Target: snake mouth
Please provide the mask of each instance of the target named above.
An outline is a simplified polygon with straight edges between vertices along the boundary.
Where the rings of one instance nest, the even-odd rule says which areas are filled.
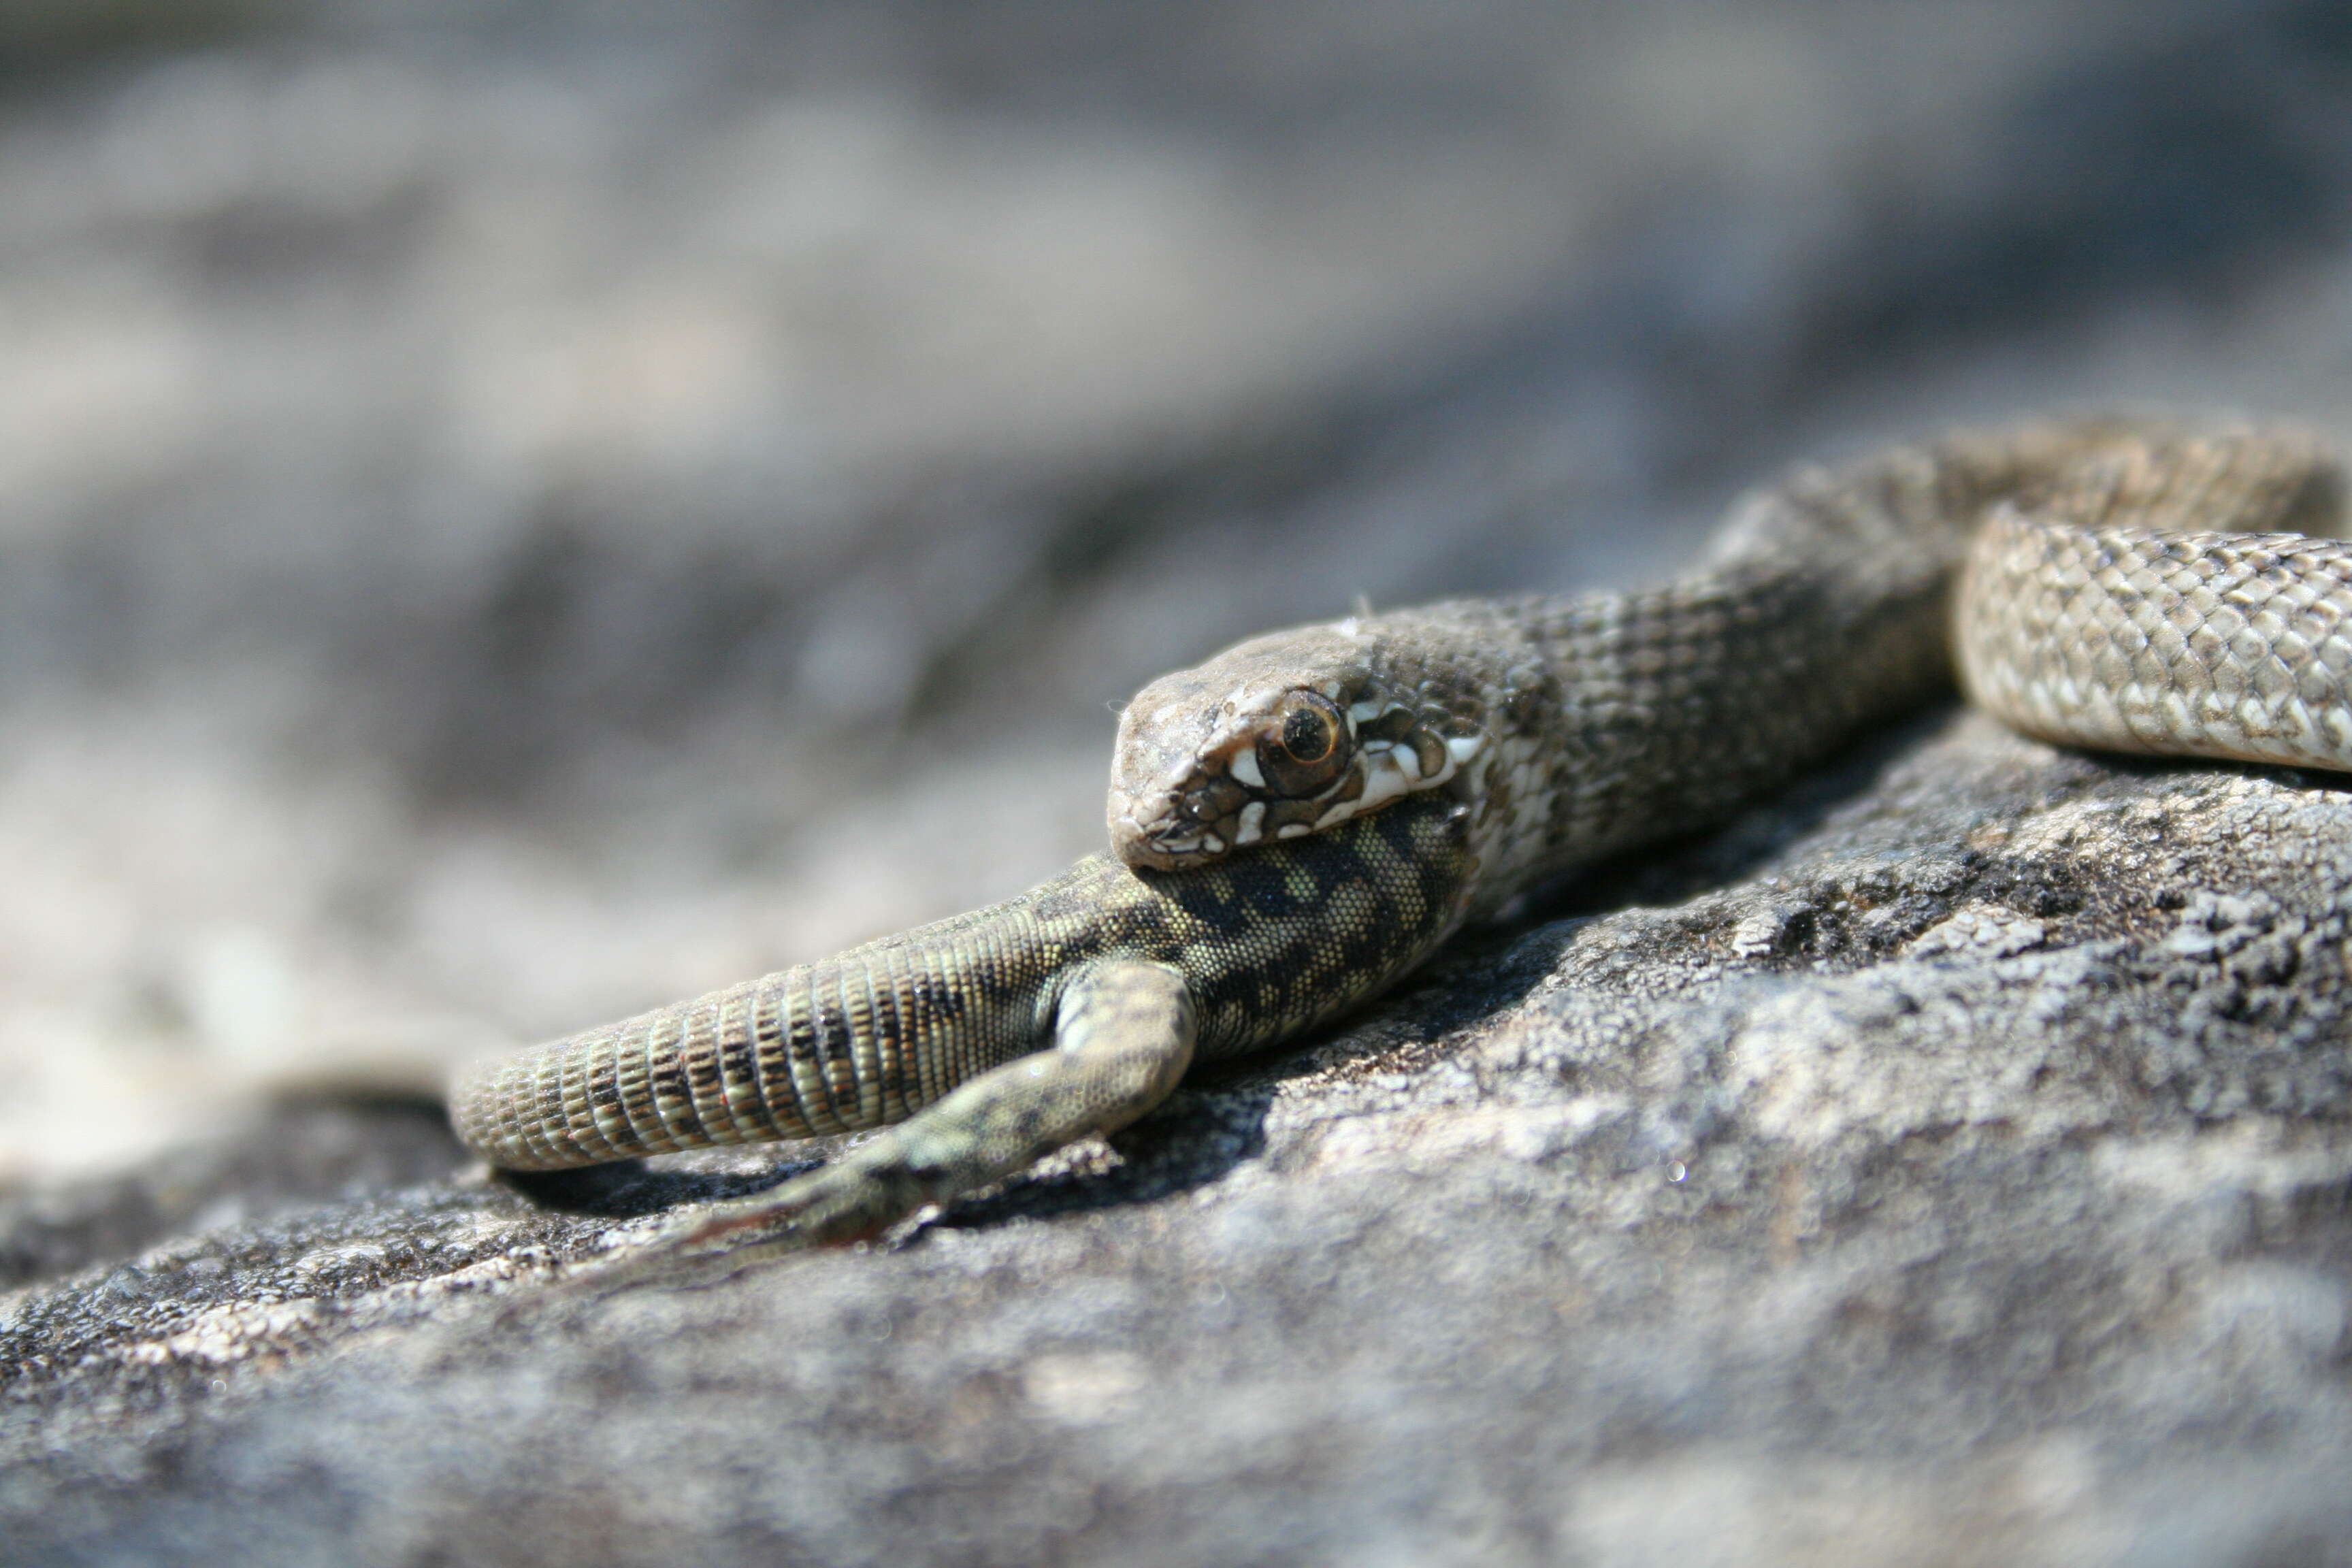
[[[1165,870],[1182,869],[1265,844],[1303,837],[1331,824],[1339,816],[1350,815],[1360,797],[1360,775],[1347,775],[1323,794],[1306,799],[1288,798],[1264,788],[1254,788],[1226,773],[1192,773],[1178,783],[1164,784],[1139,797],[1116,795],[1108,818],[1116,855],[1129,865]]]
[[[1135,824],[1131,818],[1122,818],[1113,824],[1114,847],[1118,858],[1133,868],[1167,871],[1184,869],[1213,858],[1220,852],[1206,846],[1222,840],[1164,826],[1156,830]]]
[[[1129,865],[1175,870],[1221,856],[1246,842],[1240,825],[1252,807],[1246,789],[1229,778],[1218,774],[1157,790],[1142,800],[1114,804],[1109,818],[1114,851]]]
[[[1139,792],[1125,790],[1115,778],[1108,817],[1115,853],[1129,865],[1171,871],[1200,865],[1236,851],[1307,836],[1422,791],[1448,786],[1458,798],[1475,777],[1463,773],[1486,748],[1483,737],[1473,734],[1444,740],[1422,733],[1396,741],[1376,740],[1356,750],[1330,784],[1311,794],[1289,794],[1267,774],[1257,753],[1245,745],[1229,745],[1221,754],[1189,758],[1181,769]]]

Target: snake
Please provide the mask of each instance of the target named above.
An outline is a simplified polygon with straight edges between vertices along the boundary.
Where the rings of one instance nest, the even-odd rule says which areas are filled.
[[[1235,1057],[1294,1038],[1392,986],[1465,924],[1512,920],[1546,889],[1605,858],[1709,826],[1952,685],[2023,733],[2064,746],[2352,771],[2352,547],[2342,541],[2345,475],[2321,442],[2299,431],[2091,419],[1950,436],[1836,466],[1804,466],[1738,501],[1692,570],[1652,589],[1456,600],[1260,636],[1145,686],[1121,712],[1106,810],[1111,849],[1018,898],[468,1069],[451,1090],[457,1131],[496,1168],[543,1171],[707,1145],[883,1130],[822,1169],[672,1221],[614,1270],[635,1278],[693,1257],[740,1262],[805,1246],[869,1237],[1150,1111],[1197,1061]]]

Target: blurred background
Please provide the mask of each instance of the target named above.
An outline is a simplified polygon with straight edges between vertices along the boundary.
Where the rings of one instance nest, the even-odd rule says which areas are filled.
[[[1451,593],[1629,583],[1671,571],[1733,494],[1784,464],[1966,421],[2111,405],[2285,416],[2352,436],[2352,10],[2336,0],[1465,0],[1444,6],[1371,0],[891,0],[554,5],[543,0],[0,0],[0,1187],[117,1170],[290,1080],[431,1076],[451,1058],[563,1032],[1015,891],[1096,846],[1114,705],[1149,677],[1257,629]]]

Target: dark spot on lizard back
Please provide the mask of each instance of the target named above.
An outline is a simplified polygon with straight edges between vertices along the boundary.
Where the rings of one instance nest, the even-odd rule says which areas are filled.
[[[1285,867],[1268,856],[1238,857],[1230,863],[1227,873],[1233,907],[1239,912],[1265,920],[1281,919],[1297,913],[1302,906]],[[1320,892],[1323,878],[1315,878],[1317,893]]]

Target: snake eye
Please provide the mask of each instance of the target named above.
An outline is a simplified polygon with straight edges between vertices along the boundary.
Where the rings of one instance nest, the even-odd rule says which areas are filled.
[[[1353,752],[1343,716],[1333,703],[1314,691],[1296,690],[1286,695],[1256,748],[1257,761],[1268,782],[1286,797],[1311,796],[1328,787],[1345,769]]]
[[[1328,715],[1303,704],[1290,710],[1285,721],[1279,743],[1291,761],[1302,765],[1312,765],[1325,761],[1337,742],[1336,727]]]

